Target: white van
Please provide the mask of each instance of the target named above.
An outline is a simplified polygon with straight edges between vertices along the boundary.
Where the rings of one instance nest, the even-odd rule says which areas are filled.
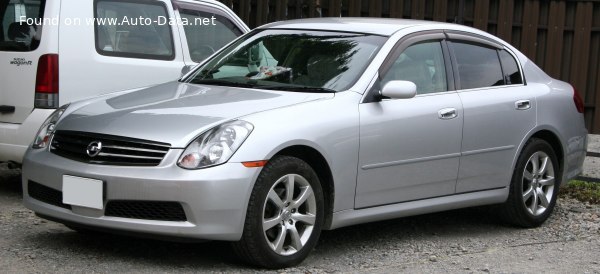
[[[216,1],[204,0],[1,0],[0,5],[0,161],[21,162],[23,155],[43,121],[58,107],[69,102],[109,92],[147,86],[177,79],[185,71],[240,35],[250,30],[227,6]]]

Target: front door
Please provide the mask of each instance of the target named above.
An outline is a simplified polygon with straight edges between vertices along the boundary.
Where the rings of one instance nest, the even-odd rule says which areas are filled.
[[[456,92],[450,91],[445,62],[448,55],[443,42],[444,36],[440,34],[435,39],[421,40],[397,49],[400,53],[392,53],[392,63],[387,71],[383,71],[379,80],[382,87],[388,82],[394,80],[404,80],[414,82],[417,87],[417,96],[410,99],[386,99],[360,104],[360,137],[359,162],[355,208],[362,208],[454,194],[459,165],[463,120],[463,111],[460,99]]]

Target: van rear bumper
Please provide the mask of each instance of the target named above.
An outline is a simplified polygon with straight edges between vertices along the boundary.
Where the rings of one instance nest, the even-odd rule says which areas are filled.
[[[54,109],[34,109],[32,112],[22,124],[6,123],[0,122],[0,161],[12,161],[21,163],[24,155],[28,147],[34,139],[35,135],[44,121],[51,115]]]

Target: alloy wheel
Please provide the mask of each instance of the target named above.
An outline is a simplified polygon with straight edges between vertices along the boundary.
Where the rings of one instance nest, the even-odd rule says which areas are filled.
[[[550,157],[544,151],[537,151],[528,159],[522,178],[523,185],[522,199],[528,212],[534,216],[538,216],[544,213],[551,203],[554,192],[555,178],[555,171]]]
[[[270,248],[278,254],[286,256],[294,254],[302,249],[309,239],[313,231],[316,219],[317,207],[315,196],[312,188],[307,180],[299,174],[287,174],[276,181],[269,191],[264,204],[262,223],[264,235]]]

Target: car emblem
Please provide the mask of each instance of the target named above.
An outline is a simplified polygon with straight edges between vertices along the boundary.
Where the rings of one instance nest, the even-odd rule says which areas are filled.
[[[88,156],[93,157],[97,156],[101,151],[102,149],[102,142],[98,141],[92,141],[87,147],[86,153],[87,151]]]

